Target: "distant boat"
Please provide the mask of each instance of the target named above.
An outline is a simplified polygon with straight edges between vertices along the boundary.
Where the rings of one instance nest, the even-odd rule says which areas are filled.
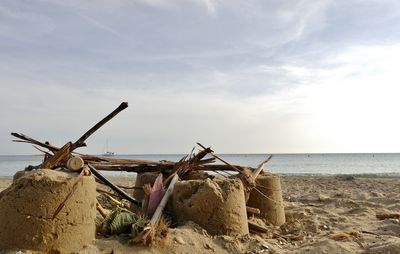
[[[105,157],[109,156],[107,157],[113,156],[116,154],[114,152],[106,151],[106,152],[101,155],[103,156],[107,156]]]
[[[109,152],[108,145],[108,140],[107,138],[106,143],[105,153],[102,154],[102,156],[110,157],[115,155],[115,153],[110,151]]]

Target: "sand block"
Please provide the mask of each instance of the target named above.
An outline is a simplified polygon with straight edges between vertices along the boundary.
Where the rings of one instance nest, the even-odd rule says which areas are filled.
[[[172,216],[174,221],[181,224],[187,221],[192,221],[198,224],[205,229],[212,235],[244,235],[249,233],[246,211],[246,207],[242,181],[235,179],[207,179],[205,180],[197,180],[181,181],[176,184],[172,196]]]
[[[68,200],[63,208],[53,221],[52,217],[57,208],[64,200],[78,179],[78,173],[70,173],[46,169],[42,169],[19,175],[21,176],[15,179],[12,185],[0,194],[0,249],[5,250],[32,250],[47,253],[68,253],[80,250],[85,244],[90,244],[95,237],[96,193],[96,184],[93,176],[82,176],[81,180],[78,184],[76,190]]]
[[[256,180],[257,190],[253,189],[250,194],[250,196],[247,204],[251,207],[260,208],[261,214],[257,216],[265,220],[273,225],[279,226],[285,223],[285,215],[281,188],[280,177],[276,175],[269,174],[267,175],[260,175]]]

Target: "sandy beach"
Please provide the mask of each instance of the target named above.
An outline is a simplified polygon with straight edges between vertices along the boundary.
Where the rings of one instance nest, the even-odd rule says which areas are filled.
[[[392,253],[400,253],[400,224],[398,218],[378,219],[375,214],[400,211],[400,179],[390,178],[322,177],[285,176],[281,178],[287,223],[280,227],[268,227],[270,232],[262,234],[253,234],[239,238],[224,236],[211,236],[203,229],[192,222],[172,229],[169,239],[164,246],[150,247],[123,245],[115,238],[97,238],[91,246],[87,246],[81,253]],[[127,185],[133,185],[133,179],[125,178],[115,178],[115,182]],[[4,189],[11,183],[12,179],[2,178],[0,182],[0,188]],[[263,224],[260,220],[254,218],[250,220]]]

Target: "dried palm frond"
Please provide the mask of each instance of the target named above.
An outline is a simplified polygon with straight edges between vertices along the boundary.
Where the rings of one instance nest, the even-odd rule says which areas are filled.
[[[158,223],[145,232],[146,233],[140,236],[142,237],[133,239],[134,242],[139,242],[147,246],[165,246],[169,240],[169,223],[163,218],[161,218]]]

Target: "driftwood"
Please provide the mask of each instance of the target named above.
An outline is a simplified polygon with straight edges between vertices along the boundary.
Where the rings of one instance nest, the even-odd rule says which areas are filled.
[[[246,210],[248,214],[259,214],[261,213],[260,209],[252,207],[246,206]]]
[[[135,204],[136,205],[140,206],[140,202],[135,199],[129,195],[124,191],[120,188],[112,183],[99,172],[91,165],[89,163],[88,166],[93,175],[95,176],[105,184],[108,186],[122,197],[127,200]]]
[[[165,161],[166,160],[156,161],[133,159],[124,159],[109,157],[104,157],[71,152],[72,156],[76,155],[82,158],[85,163],[89,163],[98,170],[109,171],[120,171],[140,173],[147,172],[159,172],[171,174],[179,162]],[[210,164],[215,162],[215,158],[210,158],[204,159],[204,156],[213,151],[209,148],[205,148],[192,158],[190,163],[189,163],[191,170],[214,171],[214,172],[221,171],[225,172],[228,171],[244,172],[245,168],[237,165],[233,165],[226,162],[228,164]],[[33,144],[50,150],[51,152],[56,153],[61,149],[57,147],[46,143],[41,142],[23,134],[17,133],[10,133],[20,140],[12,140],[15,142],[21,142]],[[28,170],[39,168],[39,166],[30,166]]]
[[[46,148],[54,153],[58,151],[60,149],[51,145],[47,142],[43,143],[20,133],[16,133],[12,132],[11,135],[19,139],[20,140],[13,140],[13,142],[19,142],[28,143],[42,147]]]
[[[256,224],[252,222],[248,222],[249,230],[253,232],[268,233],[271,231],[269,229]]]
[[[96,209],[100,214],[103,218],[104,219],[107,217],[108,213],[108,211],[102,207],[100,203],[96,203]]]
[[[264,165],[272,158],[272,155],[270,155],[267,159],[260,164],[259,164],[258,168],[254,171],[252,173],[252,178],[255,180],[258,176],[263,170],[264,169]]]
[[[246,172],[246,170],[239,168],[233,165],[232,165],[218,156],[214,154],[211,148],[209,154],[215,158],[226,164],[228,166],[239,173],[239,178],[242,182],[247,193],[250,193],[252,189],[256,187],[256,184],[254,179],[250,174]],[[197,144],[204,149],[206,149],[202,144],[198,143]]]
[[[51,157],[45,160],[40,167],[43,168],[53,168],[58,166],[62,162],[66,161],[70,156],[71,152],[80,147],[85,146],[85,140],[88,138],[96,131],[115,116],[124,109],[128,107],[128,102],[123,102],[112,112],[104,118],[80,137],[77,141],[73,143],[69,142],[60,149]]]

